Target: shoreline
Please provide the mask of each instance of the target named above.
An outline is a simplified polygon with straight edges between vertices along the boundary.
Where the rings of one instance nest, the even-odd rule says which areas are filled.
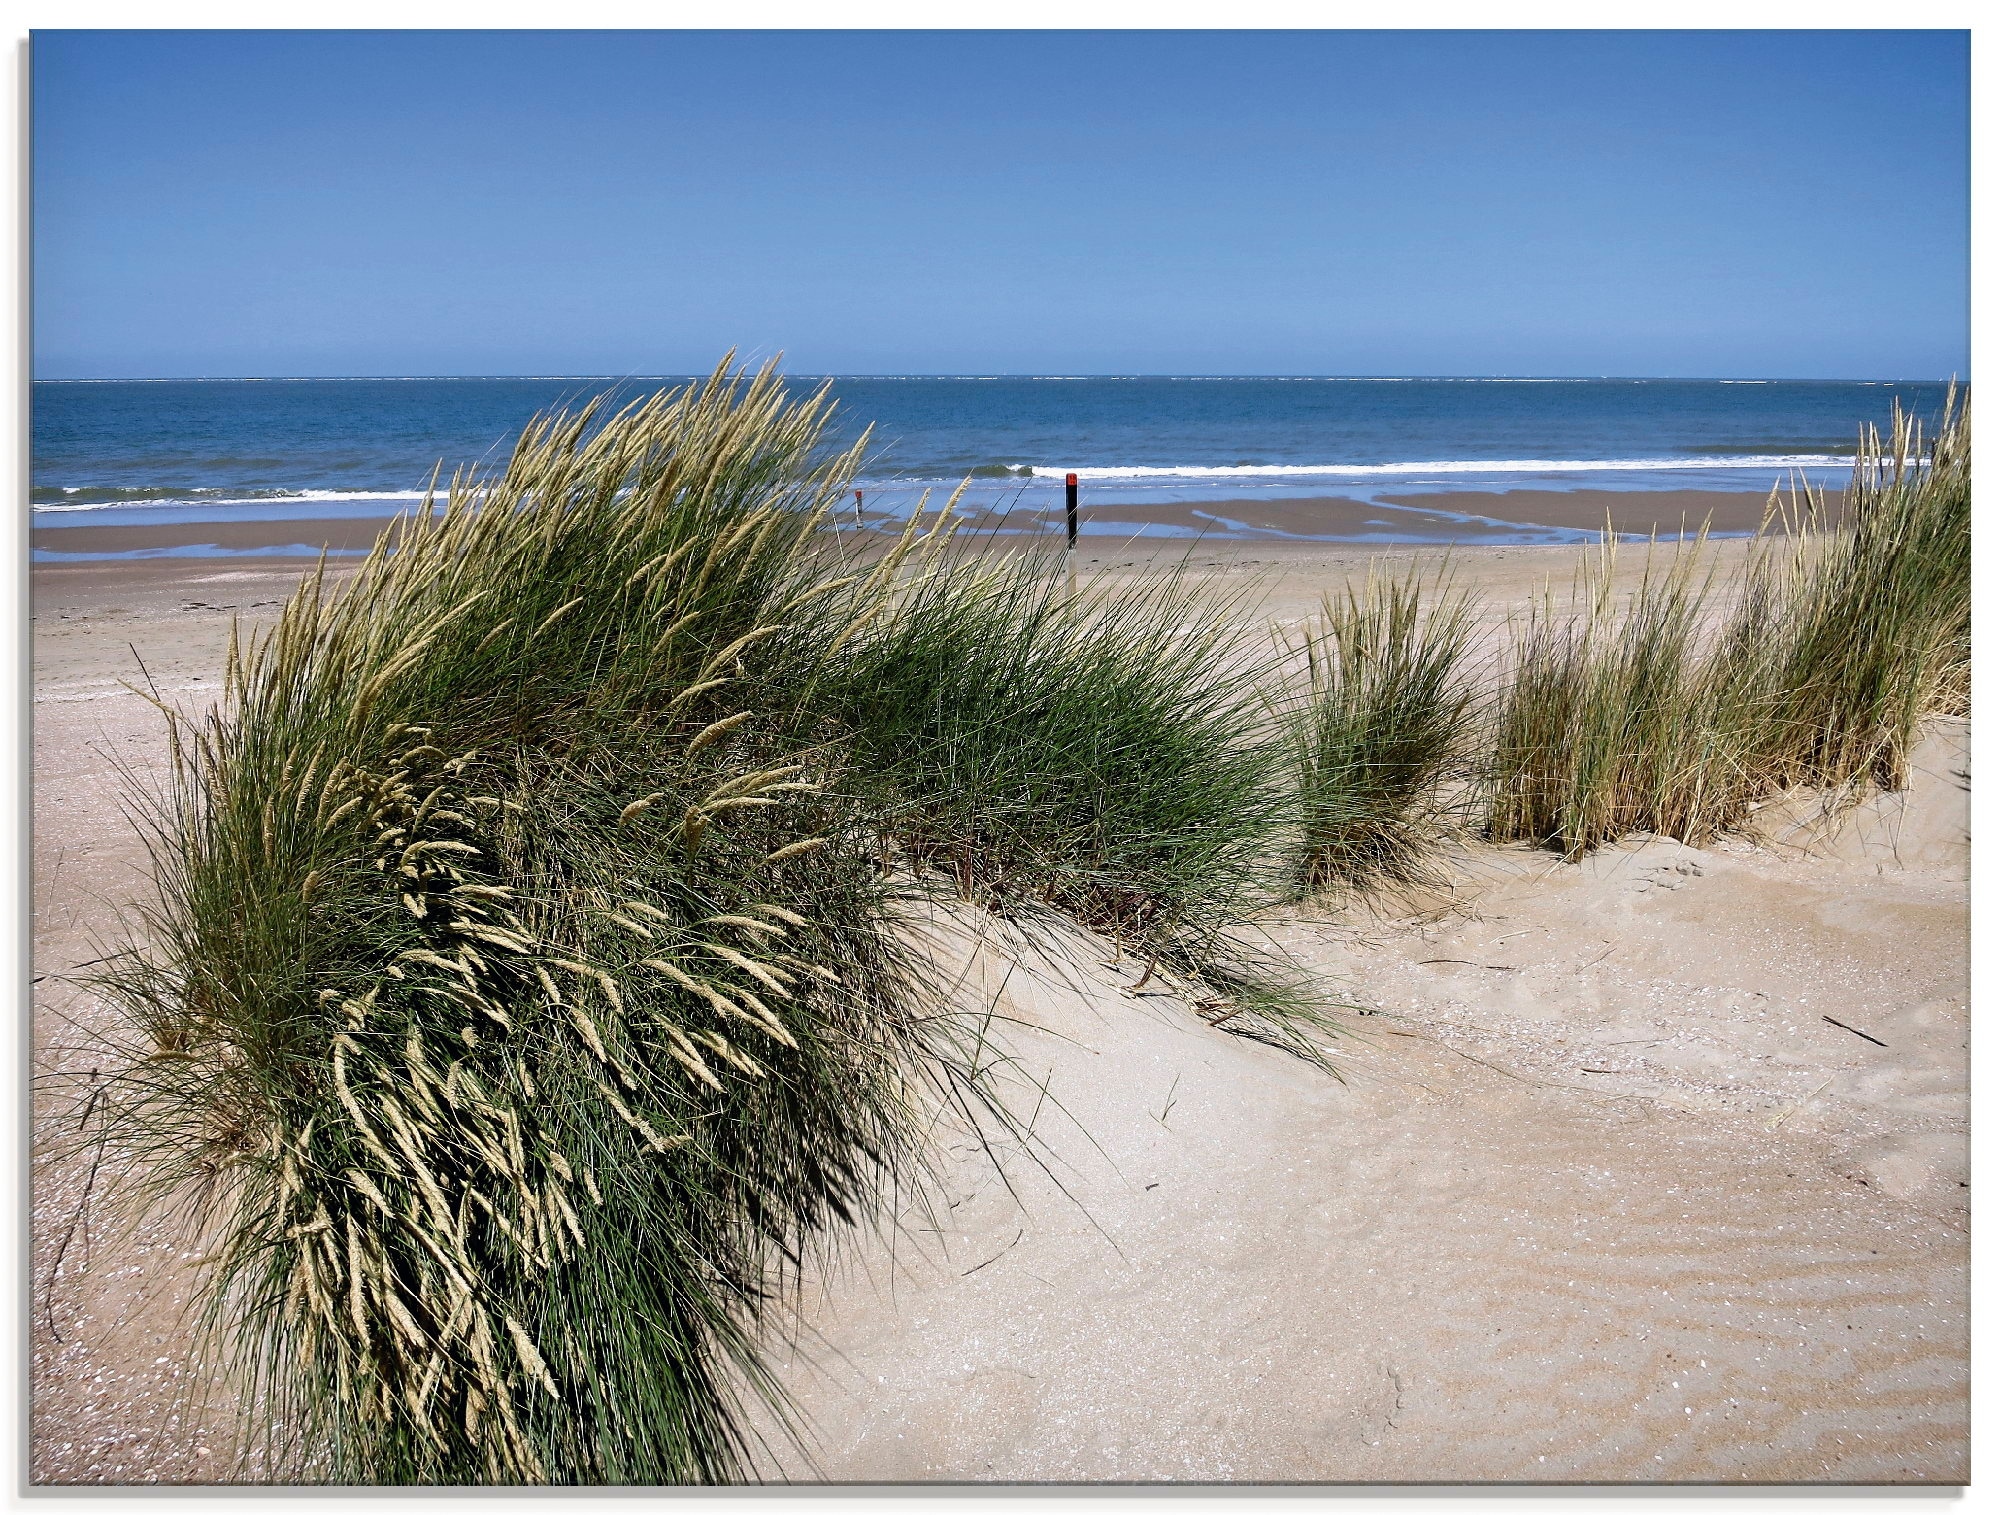
[[[1153,505],[1092,505],[1085,494],[1081,550],[1116,547],[1138,537],[1170,543],[1285,545],[1387,549],[1425,545],[1500,546],[1575,545],[1596,540],[1608,522],[1621,536],[1692,534],[1705,521],[1714,536],[1752,534],[1763,519],[1769,496],[1761,492],[1685,491],[1517,490],[1493,491],[1381,493],[1370,499],[1347,496],[1226,500]],[[118,560],[199,562],[243,558],[310,560],[323,549],[341,556],[365,553],[396,517],[372,516],[108,525],[30,525],[36,566]],[[1060,507],[966,512],[970,530],[1043,537],[1062,532]],[[888,525],[878,516],[870,527]]]

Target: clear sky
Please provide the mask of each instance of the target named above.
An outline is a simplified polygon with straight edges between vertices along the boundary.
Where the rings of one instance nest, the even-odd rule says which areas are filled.
[[[32,38],[35,368],[38,377],[680,373],[705,368],[730,346],[809,373],[1510,374],[1914,378],[1967,373],[1968,49],[1964,32],[1283,33],[42,32]]]

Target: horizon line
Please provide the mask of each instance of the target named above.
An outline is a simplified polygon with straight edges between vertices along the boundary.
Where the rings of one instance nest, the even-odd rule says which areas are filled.
[[[1115,373],[1059,374],[1020,372],[984,373],[816,373],[780,372],[782,379],[829,381],[855,380],[986,382],[1008,380],[1050,382],[1171,380],[1194,381],[1360,382],[1625,382],[1897,384],[1904,383],[1971,383],[1959,376],[1893,378],[1628,374],[1359,374]],[[30,384],[444,382],[521,381],[556,382],[595,381],[622,382],[702,380],[710,376],[713,370],[698,373],[616,374],[381,374],[309,375],[282,374],[31,377]]]

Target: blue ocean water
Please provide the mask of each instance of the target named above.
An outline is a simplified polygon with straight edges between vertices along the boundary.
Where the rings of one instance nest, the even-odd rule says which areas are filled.
[[[872,427],[864,484],[872,508],[905,511],[927,489],[944,491],[970,478],[972,502],[1046,504],[1075,470],[1092,500],[1118,504],[1197,503],[1278,495],[1380,498],[1400,493],[1531,488],[1766,490],[1792,473],[1836,484],[1844,477],[1860,426],[1886,426],[1893,401],[1927,418],[1939,412],[1946,390],[1937,383],[1563,379],[1105,378],[1100,377],[835,378],[839,435],[849,439]],[[33,387],[32,508],[37,526],[394,514],[419,498],[434,468],[503,461],[511,439],[534,413],[610,391],[633,397],[682,379],[482,378],[37,382]],[[820,381],[791,380],[802,394]]]

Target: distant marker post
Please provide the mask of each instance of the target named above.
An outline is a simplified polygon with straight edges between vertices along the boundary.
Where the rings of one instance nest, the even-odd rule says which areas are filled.
[[[1066,558],[1068,590],[1073,597],[1076,585],[1074,556],[1078,535],[1078,476],[1074,471],[1065,474],[1065,502],[1067,537]]]
[[[863,526],[863,489],[854,489],[856,526],[859,531]]]

